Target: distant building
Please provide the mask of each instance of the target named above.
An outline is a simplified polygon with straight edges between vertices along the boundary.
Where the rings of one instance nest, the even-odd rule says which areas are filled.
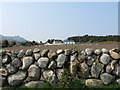
[[[74,44],[76,43],[72,40],[64,40],[64,44]]]
[[[54,40],[52,44],[56,45],[60,45],[64,43],[63,42],[62,40]]]
[[[52,45],[54,44],[47,43],[45,44],[43,45]]]

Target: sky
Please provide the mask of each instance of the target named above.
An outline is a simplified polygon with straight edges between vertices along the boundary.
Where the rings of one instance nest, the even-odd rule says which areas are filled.
[[[0,3],[0,34],[7,36],[18,36],[18,35],[26,39],[31,41],[34,40],[39,42],[40,41],[46,42],[49,39],[61,39],[63,40],[68,38],[66,37],[76,36],[80,35],[81,36],[88,34],[89,35],[117,35],[118,33],[118,3],[116,2],[7,2],[3,3]]]

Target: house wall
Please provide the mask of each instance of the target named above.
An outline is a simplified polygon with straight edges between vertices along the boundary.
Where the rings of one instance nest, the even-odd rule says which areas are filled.
[[[66,44],[75,44],[75,42],[63,42]]]
[[[53,44],[57,45],[62,44],[64,43],[60,41],[53,41]]]
[[[96,86],[105,85],[116,84],[120,84],[120,50],[118,49],[116,49],[108,50],[104,48],[102,50],[96,49],[98,50],[89,49],[91,48],[87,48],[83,51],[82,51],[68,50],[70,49],[64,50],[58,50],[55,52],[49,50],[45,50],[41,51],[42,50],[36,49],[32,50],[30,49],[26,51],[22,50],[18,52],[1,50],[0,51],[1,58],[0,56],[1,63],[0,70],[1,75],[0,80],[1,81],[0,86],[4,87],[8,86],[17,87],[21,86],[32,87],[37,87],[37,86],[47,82],[53,85],[57,84],[62,78],[61,78],[63,73],[65,69],[69,71],[72,74],[76,76],[78,76],[78,78],[83,79],[85,84],[88,86]]]

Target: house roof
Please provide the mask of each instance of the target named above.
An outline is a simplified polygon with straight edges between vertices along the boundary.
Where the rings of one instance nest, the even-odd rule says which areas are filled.
[[[75,42],[72,40],[64,40],[64,42]]]
[[[53,41],[57,41],[64,42],[62,40],[55,40]]]

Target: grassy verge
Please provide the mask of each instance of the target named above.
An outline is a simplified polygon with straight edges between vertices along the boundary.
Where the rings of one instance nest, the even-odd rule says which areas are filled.
[[[3,90],[46,90],[46,89],[50,90],[51,88],[51,90],[56,89],[61,89],[59,90],[64,89],[79,89],[77,90],[84,89],[113,89],[111,90],[119,89],[120,87],[120,85],[115,85],[101,86],[96,86],[92,87],[84,86],[85,87],[81,86],[81,82],[76,82],[72,83],[71,81],[71,84],[64,86],[65,85],[61,86],[61,85],[52,86],[49,84],[48,83],[44,84],[41,86],[37,88],[31,88],[23,87],[15,88],[11,87],[2,89]]]
[[[98,88],[103,89],[113,89],[111,90],[115,89],[120,88],[120,85],[111,85],[113,84],[104,86],[99,86],[89,87],[84,84],[84,79],[82,80],[83,79],[78,79],[76,75],[70,74],[70,72],[66,69],[65,68],[65,73],[63,74],[61,79],[58,83],[58,84],[53,86],[48,83],[46,83],[42,85],[38,86],[40,87],[34,88],[21,87],[17,88],[18,87],[14,88],[12,87],[1,89],[4,90],[32,90],[30,89],[35,90],[33,89],[38,90],[42,90],[49,89],[47,90],[53,89],[51,90],[56,89],[61,89],[59,90],[64,89],[79,89],[77,90],[86,89],[100,89]]]
[[[120,88],[120,85],[109,85],[107,86],[101,86],[89,87],[86,88],[92,88],[90,89],[95,88],[104,88],[109,89],[109,88],[113,90],[113,89]]]

